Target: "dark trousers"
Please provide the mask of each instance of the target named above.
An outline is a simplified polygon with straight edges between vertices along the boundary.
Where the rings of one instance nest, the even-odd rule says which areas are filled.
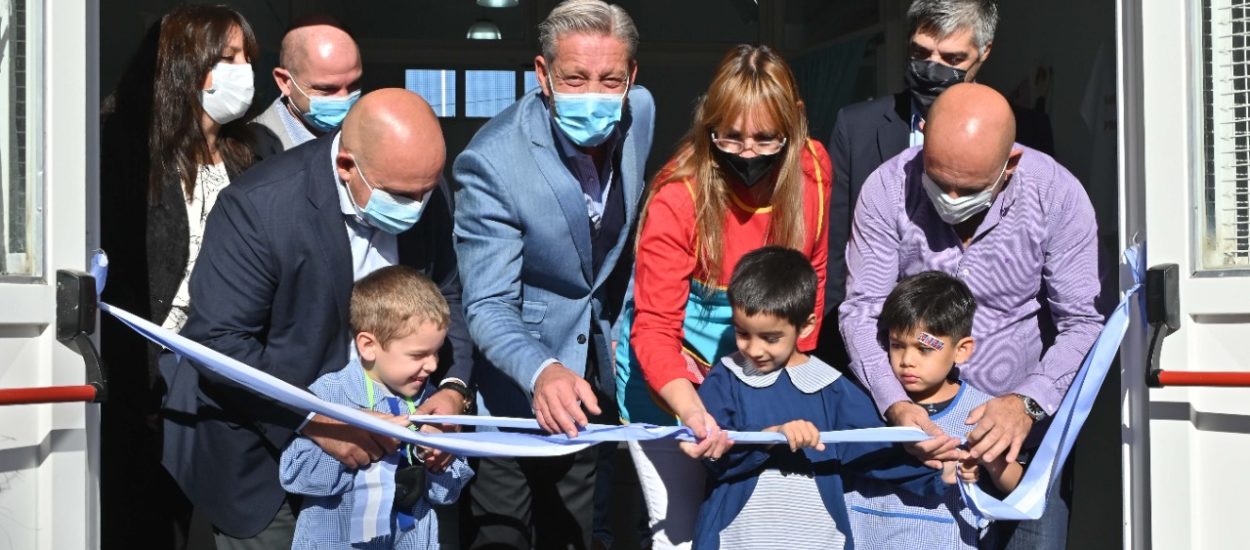
[[[470,549],[589,549],[593,527],[595,477],[599,451],[593,447],[570,455],[551,458],[482,458],[476,468],[476,476],[469,490],[472,529]]]
[[[595,446],[570,455],[548,458],[482,458],[475,466],[476,475],[468,490],[470,516],[462,533],[468,533],[466,547],[473,549],[590,549],[594,529],[596,476],[601,451]],[[600,388],[598,365],[593,353],[588,359],[585,376],[605,413],[611,400]],[[590,418],[590,422],[604,422],[603,416]],[[604,336],[592,333],[593,338],[601,340]]]

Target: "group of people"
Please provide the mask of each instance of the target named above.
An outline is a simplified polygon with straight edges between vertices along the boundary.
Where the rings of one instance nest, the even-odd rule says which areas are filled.
[[[686,425],[696,441],[630,441],[654,548],[895,548],[922,543],[941,548],[1063,548],[1068,510],[1055,485],[1042,521],[982,526],[951,485],[962,480],[1005,494],[1019,483],[1034,438],[1044,430],[1102,325],[1093,209],[1080,183],[1048,154],[1020,141],[1037,135],[998,92],[972,81],[990,52],[998,15],[993,0],[914,0],[906,91],[844,108],[826,145],[810,136],[803,99],[787,62],[769,46],[736,46],[724,56],[671,158],[648,183],[644,175],[656,121],[653,97],[638,81],[638,33],[626,10],[599,0],[564,0],[539,24],[538,86],[488,122],[454,160],[450,181],[442,181],[447,151],[437,117],[422,97],[400,88],[361,92],[361,55],[351,36],[330,19],[302,19],[285,35],[274,77],[282,96],[258,115],[252,103],[258,45],[246,20],[227,6],[188,5],[164,16],[156,34],[142,166],[121,151],[102,168],[118,175],[116,202],[102,213],[103,242],[117,267],[104,299],[317,395],[421,431],[457,430],[458,426],[411,425],[410,413],[535,418],[544,431],[574,438],[588,422]],[[104,336],[114,369],[149,364],[139,404],[109,412],[117,421],[163,423],[143,444],[162,446],[161,460],[176,489],[153,466],[134,479],[136,488],[169,494],[166,515],[183,524],[191,505],[210,521],[218,548],[432,548],[447,540],[472,548],[590,548],[609,485],[595,483],[603,455],[596,447],[561,457],[472,459],[411,445],[273,402],[168,352],[146,348],[115,328]],[[888,425],[919,427],[932,437],[916,444],[821,444],[818,432]],[[735,445],[727,431],[779,431],[787,445]],[[130,101],[118,96],[112,116],[126,112]]]

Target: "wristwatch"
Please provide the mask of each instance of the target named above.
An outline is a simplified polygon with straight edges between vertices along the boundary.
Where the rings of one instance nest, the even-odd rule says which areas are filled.
[[[474,392],[461,380],[457,378],[447,378],[440,382],[438,387],[440,390],[444,389],[448,389],[460,394],[464,401],[462,413],[467,413],[471,410],[475,403]]]
[[[1043,408],[1032,398],[1018,393],[1013,395],[1015,395],[1021,399],[1024,405],[1025,411],[1035,422],[1039,422],[1045,418],[1047,414]]]

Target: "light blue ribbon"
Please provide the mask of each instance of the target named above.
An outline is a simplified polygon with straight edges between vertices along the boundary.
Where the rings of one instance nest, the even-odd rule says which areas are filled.
[[[590,425],[574,439],[565,435],[512,432],[490,432],[434,434],[416,432],[375,417],[361,410],[322,400],[309,392],[154,324],[134,314],[101,302],[100,308],[151,341],[172,351],[181,358],[189,359],[199,366],[228,379],[243,387],[298,410],[314,412],[372,432],[382,434],[404,442],[440,449],[457,455],[487,457],[545,457],[566,455],[577,452],[597,443],[670,438],[687,441],[696,439],[688,427],[660,427],[642,424],[623,426]],[[860,441],[889,442],[912,442],[925,440],[929,437],[918,429],[910,427],[891,427],[829,432],[822,432],[822,441],[829,443]],[[781,433],[731,432],[728,437],[740,443],[763,444],[786,443]],[[503,426],[538,429],[536,421],[521,419],[501,419]],[[486,422],[476,417],[455,418],[459,423]]]
[[[1124,293],[1122,300],[1109,318],[1069,388],[1017,488],[1001,501],[987,494],[974,484],[961,483],[961,491],[967,504],[984,520],[1036,520],[1042,516],[1049,490],[1059,477],[1079,433],[1093,406],[1102,384],[1114,360],[1129,325],[1133,298],[1141,290],[1145,276],[1145,256],[1138,245],[1124,251],[1124,259],[1134,278],[1134,286]]]
[[[321,400],[308,392],[104,302],[99,307],[144,337],[241,386],[296,409],[310,411],[408,443],[431,447],[464,456],[505,457],[547,457],[571,454],[598,443],[670,438],[680,441],[695,441],[690,428],[635,423],[624,426],[589,424],[573,439],[565,435],[517,432],[487,432],[432,434],[417,432],[374,417],[361,410]],[[1137,284],[1128,290],[1085,359],[1018,487],[1001,502],[970,484],[960,484],[965,501],[985,520],[1029,520],[1041,517],[1048,490],[1059,475],[1128,328],[1132,298],[1139,293],[1144,277],[1144,255],[1136,245],[1123,253]],[[821,432],[822,443],[858,442],[917,442],[929,437],[913,426]],[[457,416],[413,416],[416,422],[485,426],[524,430],[540,430],[534,419]],[[729,432],[728,436],[738,444],[778,444],[787,441],[780,432]],[[100,289],[107,274],[107,259],[102,254],[92,262],[92,272]]]

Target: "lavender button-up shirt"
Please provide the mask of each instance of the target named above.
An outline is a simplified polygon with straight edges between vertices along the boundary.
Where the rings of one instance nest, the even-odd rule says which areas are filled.
[[[1088,196],[1075,177],[1047,155],[1017,144],[1024,151],[1016,171],[996,198],[966,249],[952,227],[941,220],[922,187],[923,147],[913,147],[884,163],[865,181],[854,215],[852,234],[846,253],[848,269],[847,297],[840,309],[840,328],[847,344],[853,371],[869,389],[880,412],[909,397],[891,371],[888,356],[878,338],[878,318],[887,295],[899,279],[927,270],[944,271],[966,282],[978,302],[973,331],[977,346],[972,358],[960,368],[963,379],[996,397],[1014,392],[1034,398],[1050,415],[1054,413],[1102,326],[1103,317],[1094,306],[1100,289],[1094,212]],[[1055,327],[1053,343],[1044,345],[1038,314],[1044,306],[1049,309]]]

